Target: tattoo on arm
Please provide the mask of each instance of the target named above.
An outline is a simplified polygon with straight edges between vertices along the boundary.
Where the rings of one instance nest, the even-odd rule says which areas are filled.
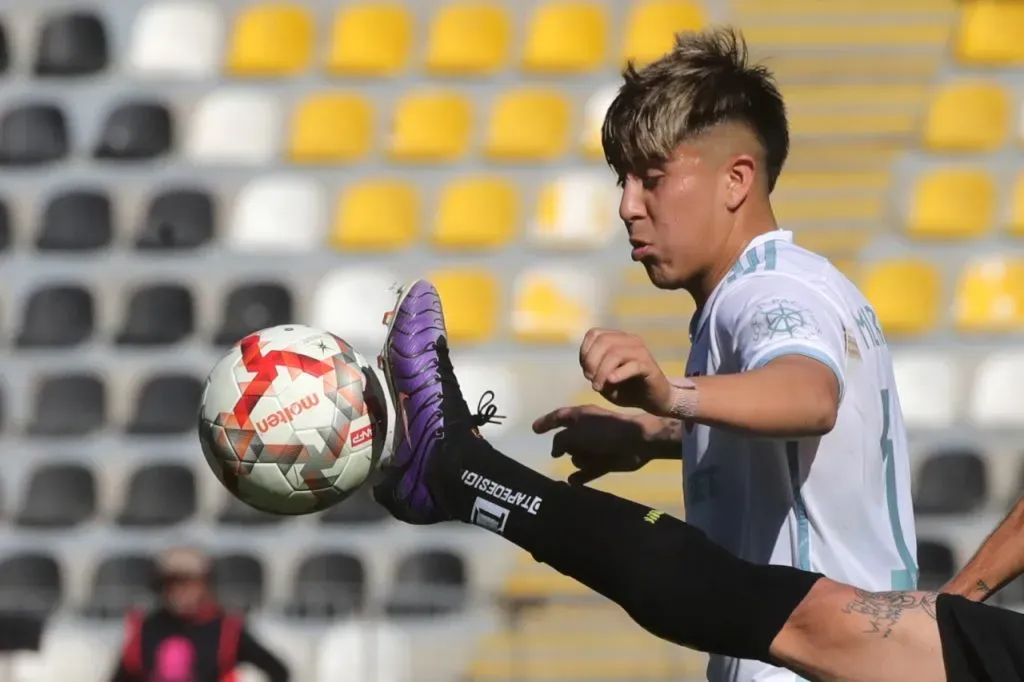
[[[654,436],[655,441],[672,442],[681,442],[683,435],[683,421],[673,418],[659,418],[660,425]]]
[[[936,620],[936,594],[931,592],[923,593],[899,592],[871,592],[855,589],[856,597],[843,608],[843,612],[847,614],[867,616],[867,627],[864,634],[877,634],[884,638],[890,637],[894,628],[908,611],[921,610],[933,620]]]
[[[978,579],[975,584],[973,590],[976,594],[977,593],[988,596],[992,592],[992,588],[982,579]]]

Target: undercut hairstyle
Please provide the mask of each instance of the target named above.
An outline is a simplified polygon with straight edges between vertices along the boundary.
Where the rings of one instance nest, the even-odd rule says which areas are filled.
[[[607,161],[621,180],[628,174],[639,174],[668,160],[679,145],[720,124],[739,123],[749,128],[763,147],[768,192],[772,191],[788,155],[789,135],[785,106],[772,74],[765,66],[749,63],[747,44],[741,33],[730,27],[719,27],[704,31],[678,34],[672,51],[645,67],[638,69],[631,61],[623,72],[624,83],[607,111],[602,128],[602,144]]]

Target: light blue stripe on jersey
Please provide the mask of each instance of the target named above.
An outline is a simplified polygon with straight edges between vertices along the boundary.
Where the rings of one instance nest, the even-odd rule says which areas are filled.
[[[797,524],[797,554],[798,560],[796,568],[806,571],[810,571],[811,564],[810,557],[810,546],[809,523],[802,497],[799,455],[799,443],[795,441],[786,441],[786,452]]]
[[[885,483],[888,514],[896,548],[904,567],[902,570],[891,571],[891,590],[916,590],[918,571],[916,563],[910,553],[903,534],[896,489],[896,480],[893,443],[890,434],[891,419],[890,394],[889,389],[882,389],[881,395],[883,414],[883,426],[880,442],[885,468]]]
[[[845,390],[845,384],[842,373],[836,363],[827,355],[814,347],[802,344],[790,344],[773,350],[764,355],[751,369],[757,369],[780,357],[791,355],[799,355],[814,359],[826,365],[834,374],[839,385],[839,397],[841,401]]]

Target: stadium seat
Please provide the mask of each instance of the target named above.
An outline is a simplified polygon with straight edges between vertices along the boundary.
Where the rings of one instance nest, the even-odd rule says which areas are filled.
[[[969,418],[974,425],[983,428],[1005,428],[1020,429],[1024,422],[1024,405],[1019,398],[1020,387],[1024,381],[1024,355],[1011,352],[989,353],[975,371],[973,390],[970,391]]]
[[[276,282],[249,282],[233,289],[228,295],[225,302],[222,325],[214,338],[214,343],[219,346],[230,346],[252,332],[292,322],[294,317],[292,295],[288,289]]]
[[[129,346],[155,346],[177,343],[189,337],[194,332],[194,305],[191,292],[184,286],[176,284],[161,284],[142,287],[134,292],[126,311],[124,327],[115,340],[118,345]]]
[[[284,521],[286,517],[257,510],[232,495],[226,494],[224,506],[217,513],[217,522],[224,526],[241,528],[274,525]]]
[[[608,34],[608,18],[600,5],[578,0],[551,0],[535,9],[527,29],[522,66],[526,72],[536,74],[575,74],[589,72],[601,66],[606,55]]]
[[[325,203],[320,186],[310,178],[295,176],[271,176],[253,180],[243,188],[237,197],[225,241],[231,249],[241,251],[293,252],[314,250],[323,239],[325,220]]]
[[[976,238],[988,230],[994,221],[996,194],[993,179],[986,171],[965,169],[946,169],[928,173],[918,180],[912,203],[908,224],[908,233],[913,237],[923,239],[965,239]]]
[[[111,111],[104,124],[102,133],[94,151],[95,158],[108,160],[127,161],[153,160],[171,153],[175,134],[170,112],[165,104],[158,102],[135,101],[121,104]]]
[[[334,75],[353,77],[382,77],[393,76],[403,70],[408,60],[413,44],[413,18],[405,5],[398,3],[364,4],[345,6],[339,9],[334,21],[327,70]]]
[[[165,0],[147,3],[141,7],[133,25],[126,57],[127,69],[140,77],[155,79],[202,79],[214,76],[219,69],[222,46],[223,21],[216,4],[200,0]]]
[[[128,483],[126,500],[117,520],[119,526],[131,528],[150,528],[175,525],[186,520],[196,512],[196,483],[193,471],[185,466],[174,464],[157,464],[143,467],[135,472]]]
[[[681,31],[699,30],[705,23],[703,12],[699,6],[687,0],[642,0],[631,5],[624,29],[623,60],[633,60],[639,65],[644,65],[657,59],[672,49],[675,34]]]
[[[925,515],[944,515],[965,514],[978,510],[986,501],[988,490],[987,474],[984,461],[973,451],[946,452],[927,458],[921,466],[914,485],[914,513]]]
[[[214,232],[214,206],[212,198],[203,188],[175,188],[162,190],[151,199],[142,225],[135,242],[136,248],[144,251],[194,249],[211,242]]]
[[[65,115],[61,109],[52,104],[38,103],[8,106],[0,117],[0,166],[34,166],[54,162],[65,158],[69,153],[70,144]]]
[[[434,224],[432,240],[436,248],[447,251],[462,251],[492,249],[504,246],[510,242],[518,227],[520,210],[517,188],[512,182],[500,177],[473,174],[453,180],[441,188]]]
[[[558,249],[573,248],[593,249],[605,246],[614,233],[613,225],[622,223],[617,218],[617,195],[611,189],[610,179],[606,174],[588,173],[576,173],[562,176],[544,185],[540,191],[535,217],[530,226],[529,236],[531,243],[541,247]]]
[[[451,269],[437,271],[428,275],[428,279],[434,283],[444,303],[445,318],[450,341],[454,343],[478,343],[488,341],[494,336],[498,322],[499,286],[495,276],[487,270],[479,269]]]
[[[521,342],[542,343],[578,343],[587,329],[594,326],[600,298],[596,281],[588,272],[568,268],[552,267],[525,270],[517,277],[514,286],[512,324],[515,337]]]
[[[281,120],[280,101],[269,91],[256,91],[215,90],[199,103],[193,115],[185,147],[185,155],[189,161],[201,165],[245,166],[252,165],[265,165],[274,160],[278,152]]]
[[[77,11],[53,16],[43,25],[38,38],[34,71],[37,76],[81,76],[95,74],[104,70],[108,64],[108,41],[105,26],[100,18],[91,12]]]
[[[910,259],[901,260],[896,259],[875,263],[867,267],[863,283],[863,291],[874,308],[879,322],[886,335],[895,337],[919,334],[929,331],[936,325],[939,315],[939,302],[942,295],[942,284],[939,274],[932,264],[922,260]]]
[[[269,2],[245,7],[236,18],[229,43],[226,70],[230,75],[238,77],[278,77],[293,76],[303,73],[308,67],[313,54],[315,28],[313,19],[301,4],[286,2]]]
[[[15,554],[0,561],[0,608],[5,612],[23,613],[42,617],[51,614],[61,603],[63,577],[59,565],[51,555],[34,554]]]
[[[103,191],[80,189],[61,192],[51,197],[44,211],[35,242],[36,248],[42,251],[90,251],[109,246],[113,237],[112,210],[109,196]]]
[[[6,24],[0,22],[0,74],[5,74],[10,67],[11,57],[10,41],[8,35],[8,29]]]
[[[420,213],[420,199],[417,187],[413,183],[384,179],[371,179],[359,181],[345,189],[339,198],[334,225],[330,239],[335,248],[345,251],[393,251],[405,248],[415,239],[419,231]]]
[[[985,81],[963,81],[947,85],[939,92],[929,106],[924,127],[924,144],[929,150],[943,152],[979,152],[992,151],[1002,146],[1006,140],[1010,114],[1007,94],[999,84]]]
[[[310,95],[299,104],[292,119],[289,155],[291,161],[297,163],[338,163],[355,161],[366,155],[370,148],[373,120],[373,112],[369,102],[360,95],[339,93]]]
[[[435,616],[461,610],[466,597],[466,568],[461,557],[445,550],[433,550],[412,553],[401,559],[397,567],[393,589],[387,601],[386,610],[389,615],[399,617]]]
[[[505,65],[512,36],[512,29],[509,18],[504,7],[498,3],[469,0],[439,5],[428,30],[426,62],[427,71],[435,75],[457,76],[493,74]]]
[[[954,359],[947,355],[925,351],[909,351],[896,354],[893,359],[894,370],[905,422],[909,429],[947,427],[953,423],[959,412],[958,398],[962,395],[962,385]]]
[[[310,304],[312,324],[341,336],[357,348],[380,349],[383,343],[387,328],[382,324],[383,313],[392,309],[397,298],[393,287],[406,279],[384,268],[362,267],[343,267],[329,273],[317,285]]]
[[[84,436],[102,428],[106,417],[107,405],[105,388],[98,377],[86,373],[46,377],[40,383],[34,399],[34,408],[27,430],[30,435],[56,437]]]
[[[43,465],[33,471],[23,497],[23,502],[16,518],[17,525],[28,528],[70,528],[91,519],[96,512],[97,504],[96,482],[90,470],[79,464],[68,463]]]
[[[5,251],[10,248],[14,239],[15,228],[14,221],[6,201],[0,198],[0,252]]]
[[[1024,7],[1019,3],[1000,0],[977,0],[963,5],[956,37],[956,58],[966,65],[987,66],[1010,66],[1024,64],[1024,44],[1019,40],[1024,31]]]
[[[364,485],[356,490],[351,496],[345,499],[343,503],[335,505],[318,515],[323,524],[352,525],[382,522],[390,518],[388,512],[373,499],[370,486]]]
[[[194,430],[203,386],[198,379],[190,375],[168,374],[155,376],[144,383],[138,390],[134,402],[136,406],[132,420],[127,426],[127,433],[134,435],[176,435]]]
[[[603,160],[604,156],[601,135],[602,126],[608,109],[618,93],[618,85],[610,85],[600,89],[590,96],[585,104],[579,144],[585,157],[595,160]]]
[[[987,333],[1016,331],[1024,328],[1024,260],[1005,259],[997,256],[971,262],[966,265],[958,281],[955,302],[955,320],[957,329],[963,332],[978,332]]]
[[[917,555],[919,565],[918,590],[940,590],[947,582],[953,578],[956,570],[956,564],[952,550],[946,544],[928,540],[918,540]]]
[[[469,100],[457,93],[436,91],[417,91],[409,94],[400,99],[396,107],[388,151],[393,160],[408,162],[433,162],[452,161],[464,156],[467,150],[472,122],[472,108]]]
[[[244,613],[260,607],[263,601],[264,579],[263,566],[257,558],[243,554],[227,554],[214,557],[212,561],[211,574],[213,589],[220,603],[226,608],[237,612]]]
[[[44,348],[71,347],[87,341],[94,331],[94,299],[88,291],[75,285],[55,283],[32,293],[24,307],[24,314],[20,332],[16,341],[17,346],[23,348]]]
[[[503,162],[548,161],[558,158],[566,151],[570,121],[569,105],[562,94],[554,90],[524,88],[507,92],[498,96],[492,108],[484,151],[490,159]]]
[[[150,604],[153,599],[152,587],[156,578],[156,570],[152,559],[143,556],[121,555],[108,557],[99,563],[93,576],[92,593],[84,609],[85,615],[95,618],[108,619],[122,618],[129,609]]]
[[[356,557],[346,554],[335,553],[316,555],[306,558],[297,569],[293,583],[292,596],[287,611],[292,616],[308,618],[338,618],[353,614],[362,609],[366,587],[366,573],[362,562]]]

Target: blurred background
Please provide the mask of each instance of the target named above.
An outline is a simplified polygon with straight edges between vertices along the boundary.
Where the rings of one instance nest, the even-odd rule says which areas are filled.
[[[691,305],[686,294],[655,291],[630,257],[616,211],[618,192],[601,156],[598,129],[625,56],[646,63],[670,48],[673,32],[726,21],[742,27],[753,51],[776,72],[789,107],[794,147],[774,198],[779,222],[858,281],[872,300],[897,357],[899,388],[911,433],[922,587],[936,587],[950,577],[1019,494],[1023,475],[1024,169],[1019,105],[1024,86],[1024,0],[606,0],[1,0],[0,13],[0,330],[3,360],[0,399],[0,607],[47,617],[42,649],[3,658],[0,678],[23,681],[105,680],[118,651],[125,608],[148,601],[155,551],[190,543],[211,553],[220,600],[247,612],[253,628],[302,681],[396,682],[703,679],[704,656],[650,638],[612,606],[479,530],[463,527],[415,529],[392,522],[363,494],[319,516],[285,520],[255,513],[230,498],[203,464],[193,430],[201,380],[227,346],[256,328],[294,321],[330,328],[372,358],[382,342],[381,313],[392,305],[391,283],[429,275],[441,289],[467,399],[493,389],[505,424],[484,430],[500,447],[562,477],[568,470],[547,458],[548,439],[530,435],[528,425],[541,411],[572,401],[596,401],[579,376],[575,351],[583,330],[596,324],[640,332],[672,371],[682,374]],[[680,514],[680,465],[662,462],[598,486]],[[998,600],[1024,604],[1024,588],[1012,584]]]

